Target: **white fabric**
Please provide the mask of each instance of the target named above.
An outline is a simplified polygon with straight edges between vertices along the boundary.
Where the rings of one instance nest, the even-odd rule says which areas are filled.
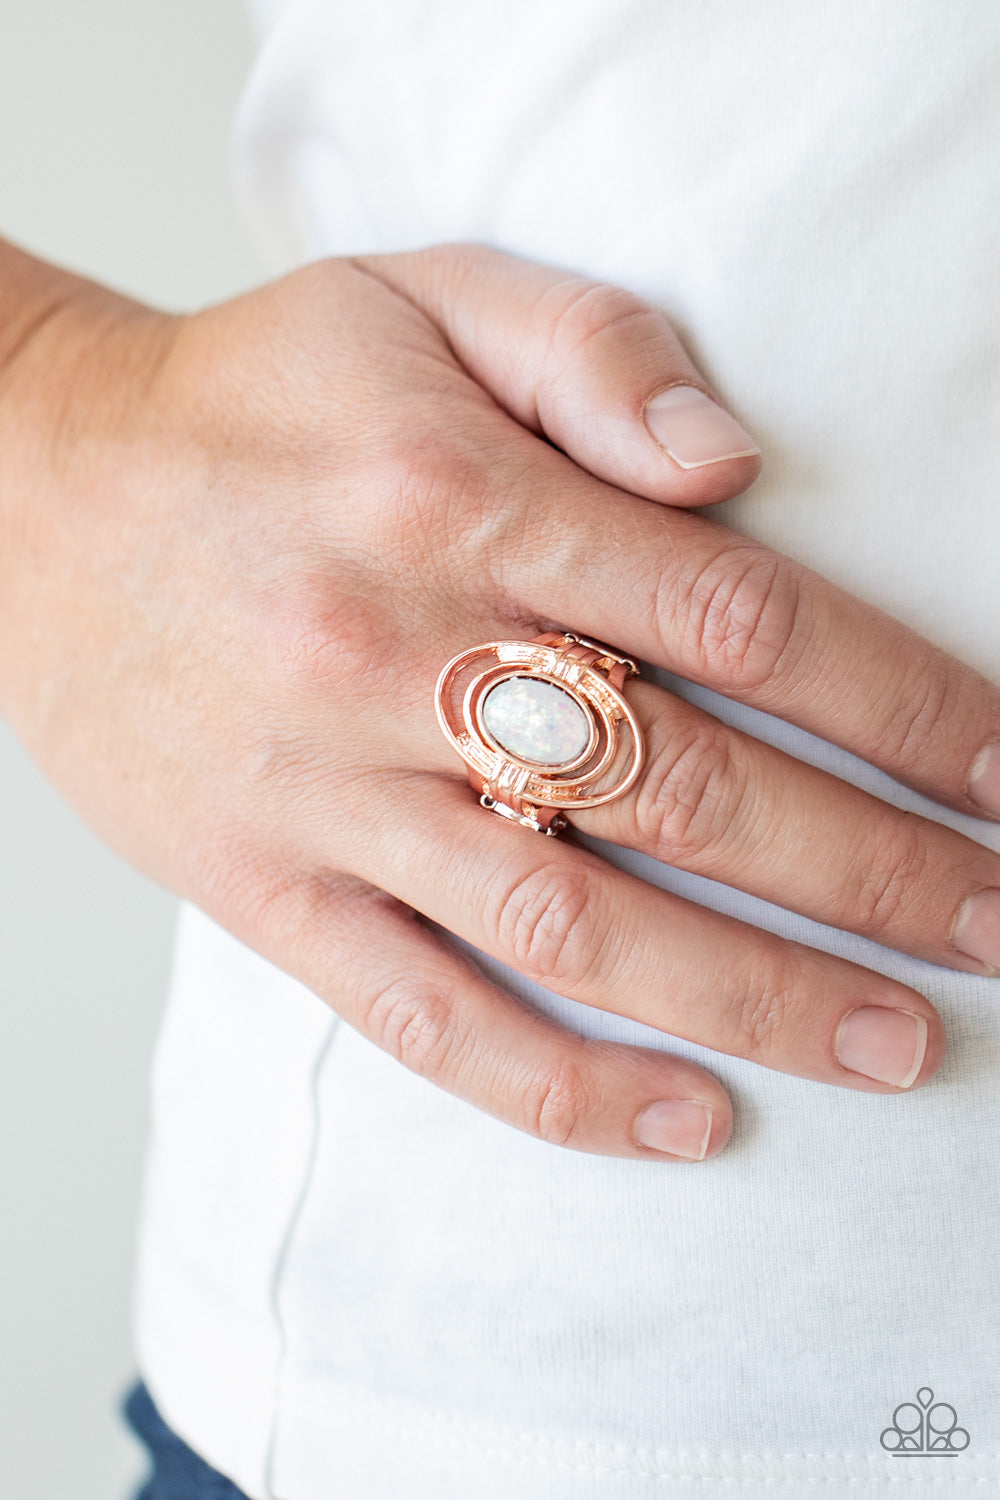
[[[158,1055],[138,1305],[140,1364],[168,1421],[256,1500],[644,1500],[655,1495],[717,1497],[1000,1494],[999,985],[923,964],[619,850],[608,857],[694,899],[887,972],[925,991],[945,1016],[951,1050],[936,1080],[910,1097],[866,1095],[785,1076],[547,994],[484,961],[486,969],[582,1033],[668,1049],[706,1064],[733,1094],[735,1139],[716,1161],[684,1167],[586,1157],[520,1135],[405,1071],[304,992],[191,910],[184,915],[173,995]],[[897,615],[1000,678],[1000,415],[998,230],[1000,13],[990,0],[903,4],[632,0],[365,0],[261,4],[264,45],[238,125],[240,175],[250,214],[279,267],[316,256],[474,238],[626,284],[669,309],[705,373],[765,448],[764,476],[727,518]],[[931,806],[871,769],[779,722],[685,688],[722,717],[883,795],[1000,846],[997,830]],[[895,1407],[926,1386],[954,1407],[971,1443],[955,1458],[895,1459],[879,1446]]]

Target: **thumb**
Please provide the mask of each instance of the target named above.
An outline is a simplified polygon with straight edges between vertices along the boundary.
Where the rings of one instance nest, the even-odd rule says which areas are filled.
[[[356,258],[354,263],[412,300],[438,325],[469,374],[523,426],[546,437],[594,476],[648,498],[681,507],[703,506],[731,498],[746,489],[760,473],[760,450],[750,435],[714,398],[663,312],[628,291],[477,245],[448,245],[402,254]]]

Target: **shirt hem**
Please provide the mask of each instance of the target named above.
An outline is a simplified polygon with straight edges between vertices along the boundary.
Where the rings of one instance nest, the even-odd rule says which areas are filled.
[[[514,1482],[519,1500],[590,1500],[635,1500],[655,1494],[739,1495],[741,1500],[799,1490],[828,1497],[897,1494],[929,1495],[938,1485],[996,1486],[1000,1480],[1000,1454],[895,1457],[839,1452],[711,1452],[609,1442],[468,1420],[460,1416],[329,1387],[317,1389],[286,1390],[274,1448],[274,1500],[327,1500],[331,1492],[380,1496],[398,1492],[428,1500],[457,1500],[474,1492],[479,1500],[509,1500]]]

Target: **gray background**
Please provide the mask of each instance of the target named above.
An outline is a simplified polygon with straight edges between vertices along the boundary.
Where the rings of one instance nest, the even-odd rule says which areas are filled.
[[[134,1225],[146,1119],[146,1086],[151,1048],[166,986],[174,902],[107,852],[58,800],[0,721],[0,1487],[13,1500],[124,1500],[142,1467],[138,1451],[117,1423],[115,1404],[133,1371],[129,1324]],[[228,176],[229,133],[235,102],[253,55],[250,30],[237,0],[0,0],[0,234],[159,305],[183,309],[218,299],[263,278],[232,202]]]

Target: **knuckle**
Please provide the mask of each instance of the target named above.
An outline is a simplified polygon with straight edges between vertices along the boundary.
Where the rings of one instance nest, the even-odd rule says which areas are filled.
[[[599,1095],[594,1080],[574,1059],[566,1057],[533,1080],[525,1100],[525,1117],[529,1129],[542,1140],[550,1144],[567,1146],[580,1138]]]
[[[525,487],[534,492],[529,468],[538,458],[515,446],[504,428],[483,420],[482,413],[455,409],[455,401],[438,403],[443,418],[439,430],[422,432],[419,438],[399,439],[395,452],[381,453],[371,470],[367,492],[372,496],[367,517],[367,545],[372,557],[396,574],[412,575],[417,571],[439,578],[445,568],[450,587],[476,562],[477,568],[504,541],[511,526],[514,499]]]
[[[637,794],[635,808],[636,825],[667,857],[694,858],[731,839],[732,826],[744,793],[745,777],[734,764],[731,735],[720,725],[710,724],[693,726],[687,734],[669,736],[653,753]]]
[[[876,845],[872,857],[866,860],[864,868],[858,870],[849,895],[858,923],[863,931],[876,935],[890,933],[903,918],[926,871],[930,854],[916,824],[906,825],[902,836],[897,832],[890,838]]]
[[[879,724],[875,728],[875,750],[878,758],[906,770],[916,769],[926,757],[927,743],[953,720],[953,699],[950,673],[935,661],[923,661],[918,669],[907,674]]]
[[[801,589],[798,571],[791,563],[754,544],[736,544],[715,554],[710,561],[682,585],[679,617],[676,592],[664,591],[664,603],[670,611],[668,629],[674,631],[678,619],[696,648],[706,677],[721,687],[745,691],[763,687],[779,676],[799,636],[802,613]]]
[[[777,1052],[787,1053],[791,1040],[789,1035],[790,1019],[794,1013],[793,986],[777,964],[748,976],[741,1002],[736,1009],[733,1043],[728,1050],[748,1060],[766,1060]]]
[[[596,957],[595,925],[591,915],[591,880],[584,870],[573,871],[547,864],[522,876],[503,898],[498,919],[499,936],[502,950],[510,953],[516,966],[520,971],[542,983],[557,982],[573,987],[585,980],[593,969]]]
[[[424,425],[418,432],[396,432],[382,441],[372,465],[373,486],[384,508],[383,516],[403,526],[409,519],[414,500],[433,505],[447,503],[452,495],[479,494],[489,483],[488,454],[479,451],[472,434],[454,409],[454,401],[447,403],[439,392],[441,408],[449,409],[452,420],[433,426]]]
[[[345,688],[377,670],[380,659],[388,657],[387,646],[391,639],[390,626],[373,601],[360,599],[345,591],[338,596],[325,580],[292,587],[266,606],[260,632],[262,649],[274,677],[290,687],[303,690]]]
[[[192,835],[188,832],[184,841],[184,873],[190,889],[197,892],[197,901],[210,915],[240,936],[251,932],[258,940],[284,941],[284,927],[288,910],[295,910],[301,898],[304,881],[287,873],[273,857],[240,832],[231,829],[223,836],[198,830]]]
[[[365,1031],[375,1043],[410,1070],[433,1081],[442,1076],[453,1056],[457,1041],[456,1027],[453,1008],[445,995],[432,985],[410,977],[400,977],[382,987],[371,1001],[364,1015]]]
[[[622,329],[650,319],[651,308],[639,298],[622,288],[604,283],[574,279],[554,286],[540,300],[537,314],[549,322],[549,347],[559,363],[571,358],[594,337]]]

